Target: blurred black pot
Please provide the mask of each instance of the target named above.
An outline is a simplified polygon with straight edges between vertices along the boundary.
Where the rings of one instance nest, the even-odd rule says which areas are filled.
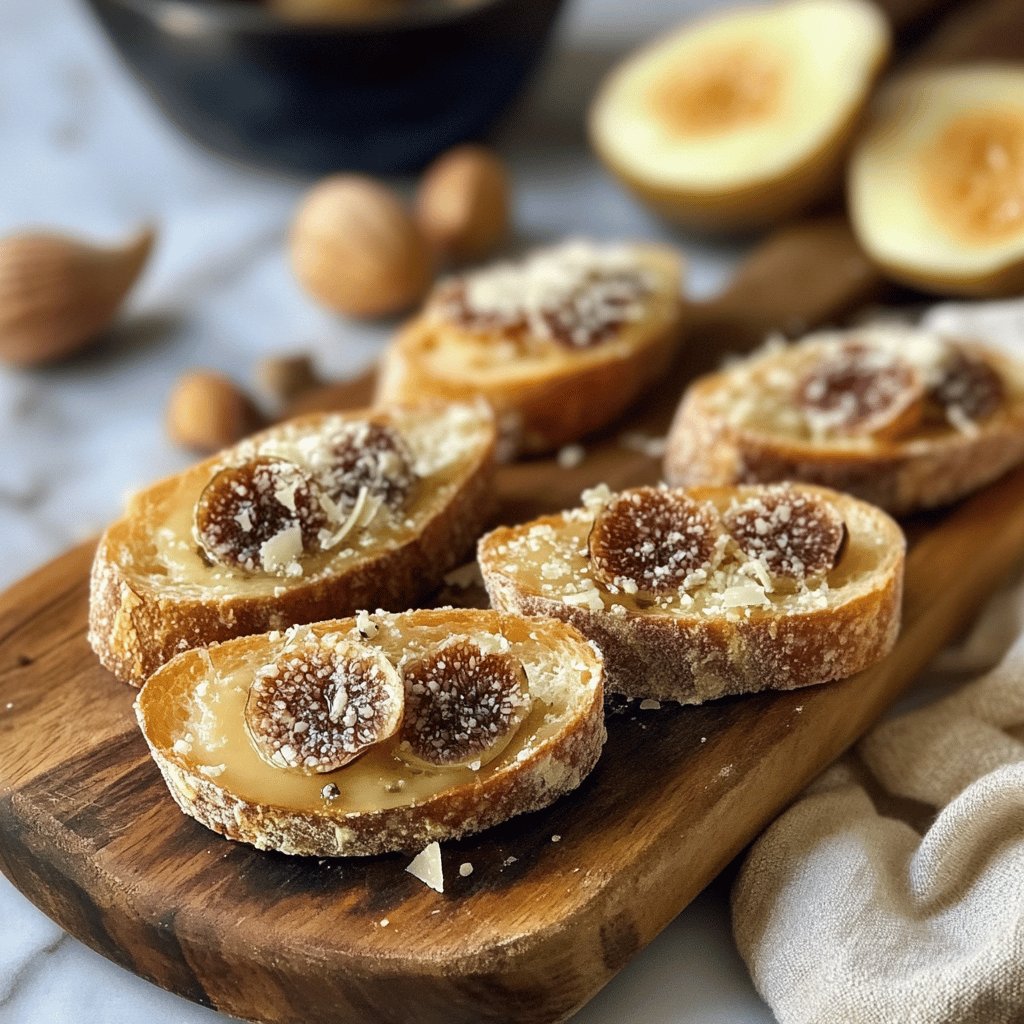
[[[416,169],[449,146],[482,133],[511,102],[539,58],[563,0],[410,0],[406,5],[390,6],[376,20],[314,25],[284,21],[259,3],[236,0],[87,0],[119,51],[149,89],[165,113],[193,139],[229,157],[282,169],[315,172],[354,170],[380,173]]]

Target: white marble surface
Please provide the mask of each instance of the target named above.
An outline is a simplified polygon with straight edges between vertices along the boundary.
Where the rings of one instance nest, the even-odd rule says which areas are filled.
[[[375,354],[388,330],[351,325],[321,313],[302,297],[287,271],[281,240],[303,183],[240,170],[199,152],[162,121],[120,65],[81,5],[71,0],[0,0],[0,236],[30,224],[53,225],[112,238],[144,219],[156,219],[162,232],[156,256],[122,323],[99,351],[60,367],[32,373],[0,371],[0,532],[5,538],[0,585],[6,585],[115,516],[125,491],[184,464],[187,458],[169,446],[161,428],[164,397],[177,373],[193,364],[218,367],[244,378],[260,354],[299,349],[314,350],[326,371],[355,370]],[[661,237],[663,230],[621,193],[587,155],[580,117],[593,83],[614,56],[653,31],[704,5],[698,0],[576,0],[545,72],[495,138],[516,172],[519,239],[525,243],[572,232],[604,237]],[[138,980],[66,936],[0,878],[0,1024],[137,1024],[195,1024],[225,1019]],[[730,939],[726,887],[719,883],[702,896],[579,1015],[580,1024],[613,1024],[640,1016],[650,1024],[767,1024],[773,1019],[754,992]],[[677,237],[692,258],[691,290],[707,293],[721,281],[735,258],[734,249]]]

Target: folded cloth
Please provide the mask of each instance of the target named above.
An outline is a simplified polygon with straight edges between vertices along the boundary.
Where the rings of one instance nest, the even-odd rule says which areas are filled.
[[[937,660],[925,696],[952,673],[960,673],[961,686],[949,695],[884,722],[817,780],[753,845],[733,886],[732,905],[734,935],[757,988],[782,1024],[1005,1024],[1024,1021],[1024,576],[992,601],[967,640]],[[924,326],[952,336],[977,337],[1024,357],[1024,301],[936,306],[924,318]],[[1004,650],[1003,660],[979,679],[963,684],[963,674],[988,669]],[[921,702],[922,686],[911,699]]]
[[[946,697],[882,723],[818,780],[754,843],[731,893],[734,935],[757,988],[782,1024],[999,1024],[1024,1021],[1024,632],[1024,579],[996,599],[963,645],[943,658],[942,667],[972,665],[982,645],[996,643],[1014,627],[1018,637],[996,668]]]

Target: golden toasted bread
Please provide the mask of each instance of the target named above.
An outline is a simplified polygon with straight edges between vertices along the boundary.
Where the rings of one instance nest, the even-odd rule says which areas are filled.
[[[173,797],[184,812],[228,838],[291,854],[323,856],[362,855],[423,848],[426,844],[472,833],[549,804],[578,785],[595,765],[604,742],[602,660],[594,647],[566,623],[502,615],[492,611],[441,609],[398,614],[374,613],[243,638],[183,653],[154,673],[135,702],[139,723]]]
[[[132,497],[124,517],[107,529],[99,541],[91,578],[89,639],[101,662],[120,678],[138,685],[154,670],[182,650],[233,637],[352,612],[362,607],[406,607],[438,586],[445,571],[457,564],[482,530],[490,513],[495,424],[485,404],[428,405],[301,417],[272,428]]]
[[[698,703],[732,694],[802,687],[850,676],[884,656],[894,644],[899,627],[905,544],[901,529],[882,511],[846,495],[806,484],[763,487],[699,487],[686,490],[639,488],[614,495],[604,487],[585,493],[583,507],[485,535],[478,547],[479,565],[493,606],[502,611],[563,618],[593,640],[605,656],[608,690],[629,696]]]
[[[665,478],[676,486],[800,480],[844,490],[897,514],[948,504],[999,477],[1024,458],[1024,366],[998,352],[973,343],[954,341],[907,327],[879,326],[814,335],[790,347],[774,346],[723,371],[698,379],[685,393],[666,441]]]
[[[581,241],[538,251],[518,264],[501,263],[442,283],[433,294],[422,314],[405,327],[384,355],[376,397],[385,403],[427,396],[453,400],[483,395],[497,412],[500,430],[513,451],[542,452],[570,443],[615,420],[667,368],[681,336],[680,260],[671,250],[649,246],[597,246]]]

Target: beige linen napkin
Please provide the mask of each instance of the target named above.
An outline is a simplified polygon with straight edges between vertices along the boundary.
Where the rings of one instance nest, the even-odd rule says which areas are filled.
[[[994,601],[966,642],[939,661],[943,670],[974,671],[997,658],[1014,634],[1018,637],[995,668],[937,701],[884,722],[818,780],[755,842],[738,876],[732,893],[734,935],[756,986],[782,1024],[1004,1024],[1024,1021],[1024,632],[1024,579]],[[928,318],[937,328],[969,332],[1018,350],[1024,335],[1024,302],[983,307],[941,307]]]
[[[921,1024],[982,1022],[992,1024],[1024,1020],[1024,726],[1024,636],[992,672],[945,699],[880,725],[848,756],[818,779],[800,801],[767,830],[749,854],[733,890],[733,921],[736,940],[758,988],[782,1024]]]

